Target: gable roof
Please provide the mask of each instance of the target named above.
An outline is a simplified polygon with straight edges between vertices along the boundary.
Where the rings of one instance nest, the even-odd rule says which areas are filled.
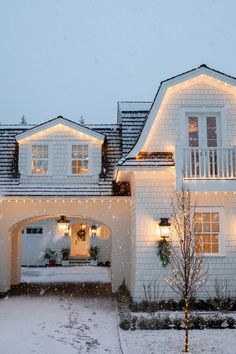
[[[36,196],[40,197],[51,196],[60,197],[64,196],[68,197],[81,196],[85,197],[92,196],[113,196],[112,182],[113,176],[113,171],[117,163],[122,156],[120,126],[116,125],[108,125],[98,124],[94,126],[89,125],[89,129],[103,136],[106,136],[106,141],[104,149],[105,158],[102,164],[102,171],[97,183],[79,183],[81,182],[62,184],[59,179],[57,183],[51,183],[40,181],[38,183],[34,181],[26,183],[20,183],[20,177],[18,171],[18,145],[16,142],[16,136],[20,135],[25,132],[31,129],[27,126],[0,126],[0,196],[19,196],[25,197]]]
[[[70,120],[61,116],[59,116],[55,118],[43,123],[33,127],[21,133],[16,136],[16,140],[17,142],[21,141],[21,140],[29,137],[42,131],[50,128],[59,124],[63,125],[79,132],[83,133],[103,142],[105,138],[106,137],[102,134],[97,132],[85,126]]]
[[[134,158],[141,151],[143,146],[154,123],[157,114],[160,108],[163,99],[166,93],[167,89],[171,87],[179,84],[191,79],[201,76],[207,76],[218,81],[224,82],[227,85],[232,86],[236,88],[236,78],[209,67],[205,64],[203,64],[198,67],[173,77],[167,79],[161,82],[158,89],[146,120],[140,133],[139,137],[133,147],[125,157],[120,161],[121,165],[127,158]]]

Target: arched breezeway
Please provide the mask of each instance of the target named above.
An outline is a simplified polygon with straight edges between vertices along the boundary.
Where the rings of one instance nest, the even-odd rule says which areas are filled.
[[[108,227],[97,220],[81,218],[82,217],[69,217],[67,214],[66,225],[66,230],[61,230],[58,228],[65,217],[63,216],[58,217],[44,218],[32,223],[26,225],[22,231],[22,246],[21,265],[24,267],[36,267],[48,265],[60,266],[85,265],[105,265],[105,262],[108,266],[111,261],[112,237],[112,232]],[[50,253],[52,259],[49,261]],[[97,251],[97,255],[93,252]],[[90,257],[92,253],[93,258]]]
[[[130,205],[129,200],[124,198],[104,199],[61,199],[49,198],[44,200],[37,198],[31,199],[11,198],[2,200],[0,205],[1,211],[1,224],[0,237],[1,241],[0,245],[2,257],[0,259],[0,292],[4,292],[10,289],[11,285],[19,284],[21,277],[21,247],[22,231],[27,225],[44,220],[61,217],[59,215],[65,215],[69,218],[84,220],[101,225],[105,225],[109,229],[112,236],[111,259],[112,287],[114,292],[124,279],[129,283],[129,251],[130,229]]]

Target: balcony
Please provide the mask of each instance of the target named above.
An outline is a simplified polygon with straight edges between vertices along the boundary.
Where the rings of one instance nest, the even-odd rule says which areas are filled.
[[[233,190],[236,186],[236,147],[190,147],[176,146],[176,185],[178,190],[183,180],[187,182],[191,190],[220,190],[224,191]]]

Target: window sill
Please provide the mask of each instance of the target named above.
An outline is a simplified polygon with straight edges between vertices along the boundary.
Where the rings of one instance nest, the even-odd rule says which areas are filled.
[[[225,257],[223,258],[227,257],[225,254],[203,254],[203,258],[219,258],[222,257],[220,258]]]
[[[90,173],[86,174],[73,174],[75,175],[71,174],[67,174],[67,177],[78,178],[95,177],[94,176],[94,175]]]
[[[26,176],[31,177],[52,177],[52,174],[29,174]]]

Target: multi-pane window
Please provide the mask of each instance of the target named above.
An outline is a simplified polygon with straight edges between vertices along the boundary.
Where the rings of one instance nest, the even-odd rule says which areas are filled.
[[[71,172],[73,175],[82,174],[87,174],[88,172],[88,145],[77,144],[73,144],[72,147],[72,154],[71,158],[72,158],[71,168]]]
[[[189,143],[189,147],[198,147],[199,145],[199,132],[198,121],[198,117],[188,117],[188,127]]]
[[[215,116],[208,116],[206,117],[207,133],[207,146],[210,147],[217,147],[217,121]]]
[[[23,235],[25,232],[26,234],[41,235],[43,234],[43,228],[41,227],[28,227],[22,231]]]
[[[189,147],[217,147],[219,144],[219,138],[217,128],[219,121],[215,115],[197,114],[199,115],[192,115],[188,116],[188,141]]]
[[[219,212],[196,212],[194,215],[194,228],[196,240],[196,250],[200,252],[211,254],[215,254],[219,253],[219,235],[220,231]]]
[[[44,174],[48,174],[48,164],[49,152],[48,145],[36,144],[38,145],[32,145],[32,170],[31,168],[32,174],[38,174],[42,175]]]

